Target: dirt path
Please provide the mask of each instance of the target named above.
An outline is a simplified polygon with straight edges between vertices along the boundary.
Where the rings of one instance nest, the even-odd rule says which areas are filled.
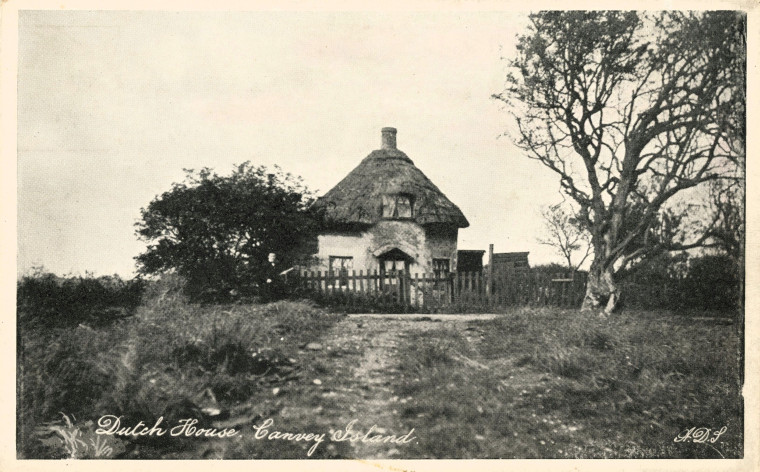
[[[336,366],[335,372],[340,373],[327,381],[324,385],[341,384],[345,387],[327,392],[326,396],[349,411],[351,415],[325,409],[321,415],[325,420],[334,423],[338,417],[346,424],[353,420],[357,420],[351,430],[365,432],[374,427],[373,435],[402,435],[409,432],[410,427],[403,422],[398,413],[403,407],[406,400],[393,395],[392,380],[398,373],[398,347],[408,339],[416,339],[427,331],[447,325],[465,323],[474,319],[483,319],[481,315],[458,316],[454,315],[428,316],[406,315],[352,315],[336,325],[322,341],[323,349],[342,354],[330,356],[331,363]],[[403,457],[403,446],[386,443],[371,443],[358,441],[352,444],[352,457],[366,459],[381,459]]]
[[[351,314],[347,317],[358,319],[372,319],[395,320],[403,321],[416,320],[459,322],[466,322],[476,320],[491,320],[501,315],[496,314],[429,314],[421,315],[399,314]]]
[[[628,407],[631,401],[627,391],[590,387],[586,377],[561,374],[552,363],[547,367],[537,363],[536,357],[523,354],[533,347],[547,349],[549,362],[566,351],[553,351],[549,342],[567,342],[559,347],[576,346],[558,336],[560,328],[555,326],[548,339],[543,339],[545,323],[515,319],[515,329],[473,316],[434,317],[423,315],[375,316],[346,316],[313,342],[292,352],[298,376],[261,394],[248,404],[256,415],[240,423],[247,433],[235,441],[220,441],[218,448],[202,456],[235,459],[304,459],[308,457],[328,459],[355,459],[370,462],[383,459],[466,458],[540,458],[643,457],[629,447],[640,447],[617,427],[637,411]],[[273,420],[272,432],[325,434],[312,455],[307,453],[315,443],[255,439],[251,433],[251,425]],[[404,444],[333,441],[334,434],[350,429],[354,435],[406,435],[413,426],[416,441]],[[644,439],[652,427],[651,414],[641,414],[625,426]],[[574,358],[579,364],[594,355],[620,357],[589,348]],[[666,457],[668,453],[653,439],[641,451]],[[547,322],[566,322],[564,317],[538,312]],[[628,341],[617,341],[630,353],[643,352]],[[611,380],[621,370],[601,370]],[[567,323],[568,329],[575,329],[575,323]],[[407,355],[420,355],[415,361]]]
[[[408,338],[413,339],[445,323],[414,315],[389,319],[381,317],[352,315],[337,323],[318,343],[307,346],[301,352],[303,363],[310,366],[296,390],[284,396],[275,421],[285,429],[297,427],[306,418],[310,419],[306,429],[325,432],[330,438],[335,431],[345,432],[347,428],[354,433],[377,435],[404,435],[411,429],[403,422],[398,413],[405,401],[395,396],[392,390],[392,382],[398,371],[397,353],[400,345]],[[326,457],[344,457],[364,459],[382,459],[403,457],[403,446],[389,443],[351,442],[336,442],[328,440],[320,447]]]
[[[394,400],[389,383],[388,377],[397,372],[394,359],[399,340],[399,333],[392,330],[364,338],[365,343],[364,354],[351,374],[354,381],[362,393],[362,398],[355,406],[360,416],[359,421],[366,420],[365,424],[359,426],[361,430],[377,425],[375,431],[379,434],[402,434],[395,429],[401,425],[395,416],[392,406]],[[357,442],[353,444],[355,456],[359,458],[376,458],[386,456],[390,457],[398,454],[398,449],[385,447],[370,443]]]
[[[302,347],[297,363],[304,366],[298,381],[278,388],[279,392],[257,404],[253,410],[260,412],[258,423],[269,417],[274,421],[271,431],[325,433],[325,440],[310,457],[319,458],[391,459],[405,457],[405,444],[338,441],[331,440],[335,431],[343,435],[348,428],[354,434],[361,433],[359,437],[383,435],[405,436],[411,428],[400,415],[407,406],[408,398],[399,398],[393,391],[394,381],[399,374],[399,350],[406,343],[422,337],[428,331],[458,324],[464,329],[467,322],[477,318],[469,316],[445,315],[444,320],[428,315],[379,316],[375,315],[351,315],[338,322],[319,340]],[[215,447],[223,449],[219,457],[239,458],[256,457],[305,459],[310,444],[279,441],[256,441],[249,434],[230,450],[231,443],[218,442]]]

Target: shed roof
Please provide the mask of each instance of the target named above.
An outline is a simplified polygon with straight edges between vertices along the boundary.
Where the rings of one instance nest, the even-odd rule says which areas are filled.
[[[529,252],[518,252],[496,253],[493,254],[493,260],[498,262],[499,261],[506,261],[523,260],[528,258]]]

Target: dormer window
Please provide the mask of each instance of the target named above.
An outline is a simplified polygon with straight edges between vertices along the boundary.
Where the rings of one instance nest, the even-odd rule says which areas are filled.
[[[397,194],[395,195],[383,195],[382,199],[382,214],[383,218],[395,219],[412,218],[413,216],[413,199],[411,195],[401,194]]]

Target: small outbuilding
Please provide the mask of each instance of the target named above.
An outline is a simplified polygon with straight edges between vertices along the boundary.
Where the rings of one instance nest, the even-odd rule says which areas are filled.
[[[457,272],[464,273],[482,273],[483,269],[483,256],[485,252],[484,250],[458,250],[458,259]]]
[[[495,271],[506,271],[525,270],[530,269],[528,258],[529,252],[509,252],[505,253],[493,253],[493,263]]]
[[[334,274],[347,274],[351,271],[382,274],[401,270],[411,274],[443,274],[456,271],[458,230],[470,225],[458,207],[452,202],[418,169],[407,155],[396,147],[397,130],[393,128],[382,128],[381,148],[372,152],[362,160],[356,168],[314,204],[325,212],[326,229],[318,236],[318,253],[310,270],[329,271]],[[345,285],[346,277],[337,277],[338,284]]]

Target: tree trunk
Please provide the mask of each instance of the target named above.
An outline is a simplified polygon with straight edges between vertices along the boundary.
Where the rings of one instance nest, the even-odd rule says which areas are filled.
[[[620,299],[620,291],[614,280],[613,271],[612,267],[600,267],[596,262],[592,264],[588,277],[586,292],[583,302],[582,310],[593,310],[598,309],[604,306],[604,314],[610,314],[618,307]]]

